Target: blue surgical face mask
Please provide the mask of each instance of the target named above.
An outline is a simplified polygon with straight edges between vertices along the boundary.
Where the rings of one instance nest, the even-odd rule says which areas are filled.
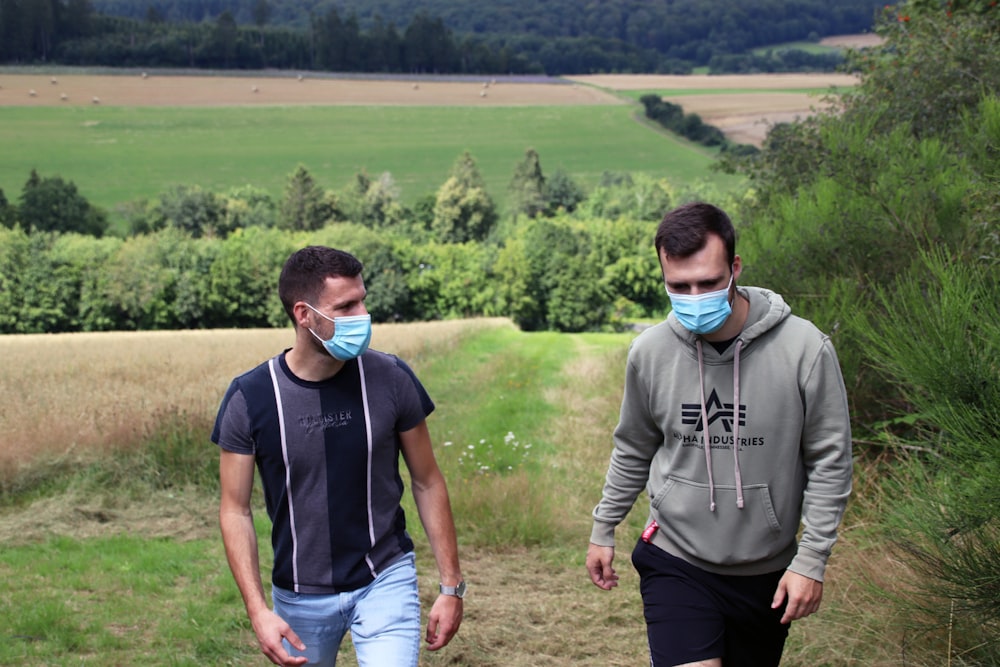
[[[734,275],[732,272],[730,280],[726,288],[712,292],[696,295],[677,294],[667,291],[675,316],[684,327],[695,334],[710,334],[721,328],[732,312],[729,296],[729,292],[733,282]]]
[[[346,361],[358,357],[367,350],[372,334],[370,314],[330,318],[319,311],[311,305],[305,304],[311,309],[322,317],[334,323],[334,333],[331,339],[324,340],[310,328],[309,332],[321,342],[328,353],[335,358],[341,361]]]

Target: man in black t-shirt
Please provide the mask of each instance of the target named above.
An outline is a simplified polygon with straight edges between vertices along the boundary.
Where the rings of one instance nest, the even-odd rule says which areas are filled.
[[[461,624],[465,586],[460,569],[454,524],[446,485],[435,459],[425,419],[435,406],[410,368],[399,358],[368,349],[372,326],[364,302],[366,294],[359,261],[345,252],[313,245],[294,253],[285,263],[279,281],[279,296],[296,329],[294,346],[233,380],[222,402],[211,439],[221,448],[220,469],[221,490],[220,523],[228,561],[264,655],[278,665],[334,664],[343,635],[350,630],[360,666],[417,665],[420,642],[420,612],[413,548],[400,502],[404,490],[397,463],[401,452],[411,476],[414,498],[439,571],[441,592],[428,615],[427,649],[438,650],[449,642]],[[267,605],[259,570],[258,548],[250,505],[255,467],[259,471],[272,528],[274,612]]]

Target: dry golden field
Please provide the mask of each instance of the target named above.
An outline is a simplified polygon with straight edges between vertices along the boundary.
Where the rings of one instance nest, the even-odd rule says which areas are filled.
[[[610,93],[588,86],[563,83],[533,83],[505,80],[497,81],[484,76],[481,80],[397,80],[315,77],[305,76],[300,80],[296,74],[265,76],[243,76],[149,75],[145,77],[138,73],[109,75],[0,73],[0,106],[106,105],[129,106],[344,105],[449,106],[603,105],[622,104],[622,100]]]
[[[294,343],[291,327],[285,329],[85,333],[0,336],[0,475],[8,474],[43,457],[86,455],[89,451],[111,449],[140,441],[173,414],[211,419],[231,379]],[[456,337],[480,327],[504,325],[508,320],[485,320],[375,325],[372,346],[411,360],[425,349],[449,345]]]

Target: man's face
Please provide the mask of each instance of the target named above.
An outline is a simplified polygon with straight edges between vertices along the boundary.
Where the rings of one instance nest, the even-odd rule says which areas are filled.
[[[667,258],[661,249],[659,259],[666,287],[670,293],[694,296],[727,288],[732,276],[734,285],[741,271],[741,259],[737,256],[730,267],[724,243],[720,237],[714,234],[709,236],[704,248],[689,256],[682,258]]]
[[[326,278],[323,289],[318,296],[315,303],[310,304],[318,313],[309,309],[310,319],[310,328],[326,341],[333,337],[334,327],[332,320],[338,317],[364,315],[368,313],[364,303],[367,294],[363,278],[359,275],[351,278],[340,276]]]

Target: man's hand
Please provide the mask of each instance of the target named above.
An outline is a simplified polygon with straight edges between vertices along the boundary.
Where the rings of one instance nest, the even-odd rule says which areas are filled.
[[[618,576],[612,566],[614,558],[614,547],[601,546],[591,543],[588,548],[586,563],[587,570],[593,583],[601,589],[608,590],[618,585]]]
[[[824,583],[787,570],[780,581],[772,602],[772,609],[778,609],[787,600],[787,605],[780,622],[786,624],[805,617],[818,611],[821,602]]]
[[[429,614],[426,633],[427,649],[433,651],[440,649],[447,645],[458,631],[463,617],[463,600],[455,596],[440,594],[437,598]]]
[[[270,609],[264,609],[252,617],[251,621],[262,652],[275,664],[287,667],[306,664],[308,658],[304,656],[290,656],[284,648],[281,639],[287,639],[290,644],[300,651],[304,651],[306,647],[288,624]]]

